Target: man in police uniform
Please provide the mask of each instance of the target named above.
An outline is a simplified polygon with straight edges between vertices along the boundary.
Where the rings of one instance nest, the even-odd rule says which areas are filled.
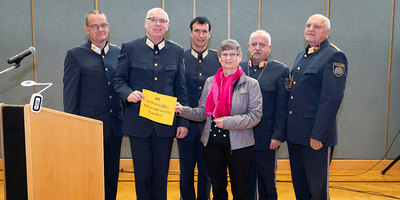
[[[289,75],[289,70],[283,63],[269,58],[269,54],[272,48],[270,34],[263,30],[257,30],[250,35],[250,39],[248,44],[248,48],[250,55],[250,60],[241,63],[244,72],[251,77],[258,80],[262,92],[263,100],[263,116],[261,121],[254,129],[255,145],[253,149],[253,156],[250,169],[249,190],[249,200],[257,199],[257,187],[259,199],[277,200],[276,183],[276,174],[277,152],[280,145],[285,140],[286,120],[287,112],[288,92],[285,87],[285,80]],[[258,181],[258,187],[255,186]]]
[[[220,66],[218,59],[218,53],[214,50],[207,49],[207,43],[211,35],[211,25],[208,19],[204,17],[197,17],[190,22],[191,48],[184,52],[184,56],[185,74],[188,90],[189,106],[194,108],[198,106],[198,101],[201,95],[205,80],[209,77],[214,75]],[[197,163],[198,175],[197,196],[197,200],[209,200],[211,184],[207,174],[207,170],[203,155],[203,144],[199,141],[205,124],[192,121],[191,120],[188,135],[186,138],[178,140],[180,167],[180,186],[181,198],[184,200],[195,200],[196,196],[194,186],[194,171]]]
[[[308,44],[305,50],[301,51],[296,58],[291,72],[292,78],[286,82],[290,89],[289,108],[287,127],[287,137],[289,153],[293,184],[297,199],[305,199],[322,200],[329,199],[329,167],[332,157],[334,147],[337,143],[337,131],[336,116],[344,94],[345,85],[348,68],[347,63],[347,59],[343,52],[331,43],[328,37],[330,33],[330,20],[323,15],[317,14],[310,17],[306,24],[304,35]]]
[[[113,84],[116,92],[121,98],[126,106],[124,117],[123,133],[129,135],[135,173],[135,182],[137,198],[142,200],[159,199],[167,199],[167,180],[172,143],[175,136],[179,139],[184,138],[187,134],[189,123],[188,121],[178,117],[172,126],[164,125],[139,116],[140,104],[140,100],[146,98],[141,91],[145,89],[169,96],[175,96],[179,102],[183,102],[187,106],[187,95],[186,84],[183,66],[183,48],[172,42],[165,40],[164,36],[169,26],[169,19],[167,14],[162,8],[153,8],[147,12],[145,21],[146,35],[145,37],[123,43]]]
[[[116,199],[118,180],[120,151],[122,139],[122,106],[121,101],[112,88],[111,82],[114,76],[120,50],[120,48],[107,42],[109,30],[109,25],[105,14],[97,10],[95,10],[86,15],[86,25],[83,27],[90,39],[84,44],[73,48],[68,51],[65,59],[63,80],[64,84],[63,95],[64,108],[65,112],[96,119],[103,121],[104,159],[105,187],[105,199],[109,200]]]

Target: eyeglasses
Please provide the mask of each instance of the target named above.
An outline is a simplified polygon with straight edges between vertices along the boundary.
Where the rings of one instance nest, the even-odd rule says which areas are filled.
[[[229,53],[224,53],[220,55],[222,58],[228,58],[228,56],[231,58],[237,57],[239,54],[237,53],[233,53],[227,54]]]
[[[107,23],[102,23],[104,24],[96,25],[98,24],[86,25],[86,26],[90,27],[95,30],[99,30],[100,26],[102,29],[105,29],[109,27],[109,24]]]
[[[259,43],[253,42],[255,43],[251,43],[250,45],[255,48],[256,46],[257,48],[257,44],[260,48],[263,48],[267,46],[267,44],[263,43]]]
[[[168,22],[168,20],[160,18],[152,17],[151,18],[147,18],[145,19],[151,22],[151,23],[156,24],[158,21],[160,24],[164,24]]]

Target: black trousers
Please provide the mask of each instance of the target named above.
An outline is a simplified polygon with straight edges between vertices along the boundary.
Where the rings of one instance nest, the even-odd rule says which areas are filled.
[[[250,167],[249,190],[249,200],[277,200],[276,176],[277,158],[277,154],[278,150],[271,150],[253,150],[253,157],[252,162]]]
[[[233,200],[246,200],[248,195],[249,169],[252,157],[252,150],[253,146],[243,148],[235,150],[231,150],[230,144],[220,143],[208,143],[204,151],[204,156],[208,170],[211,180],[213,196],[213,200],[228,200],[228,193],[226,189],[228,184],[227,177],[227,170],[228,168],[231,182],[231,189],[233,197]]]
[[[133,160],[135,177],[135,183],[137,200],[167,200],[167,181],[169,166],[171,152],[173,141],[173,137],[163,138],[158,137],[153,129],[152,135],[147,138],[142,138],[129,136]]]
[[[189,129],[189,134],[197,134],[196,138],[192,141],[186,139],[178,139],[177,141],[179,150],[180,172],[180,191],[182,200],[210,200],[210,195],[211,183],[207,173],[207,168],[205,163],[203,154],[204,148],[200,140],[201,132],[200,134],[198,129],[193,130]],[[197,193],[197,199],[194,185],[195,169],[197,165],[198,174]]]
[[[301,200],[330,200],[329,191],[329,168],[331,161],[333,153],[334,147],[324,147],[319,150],[314,150],[309,146],[295,144],[288,142],[288,146],[292,179],[296,197],[296,199]]]
[[[105,188],[105,199],[108,200],[114,200],[116,199],[118,183],[119,172],[120,152],[121,150],[122,136],[115,136],[112,134],[106,139],[105,139],[103,144],[104,146],[104,166]]]

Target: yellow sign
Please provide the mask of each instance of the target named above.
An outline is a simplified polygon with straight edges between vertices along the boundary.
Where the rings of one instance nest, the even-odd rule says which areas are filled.
[[[143,98],[141,101],[141,106],[139,114],[139,116],[141,116],[156,122],[172,126],[173,120],[174,120],[175,112],[174,106],[176,105],[177,99],[176,97],[173,97],[156,93],[149,90],[143,89],[144,100]]]

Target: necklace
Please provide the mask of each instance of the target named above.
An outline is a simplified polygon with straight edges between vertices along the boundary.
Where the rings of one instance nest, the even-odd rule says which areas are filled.
[[[265,65],[262,71],[256,80],[258,81],[267,67],[267,65]],[[250,66],[249,64],[248,69],[248,74],[251,78],[249,71],[251,70],[249,70]]]

